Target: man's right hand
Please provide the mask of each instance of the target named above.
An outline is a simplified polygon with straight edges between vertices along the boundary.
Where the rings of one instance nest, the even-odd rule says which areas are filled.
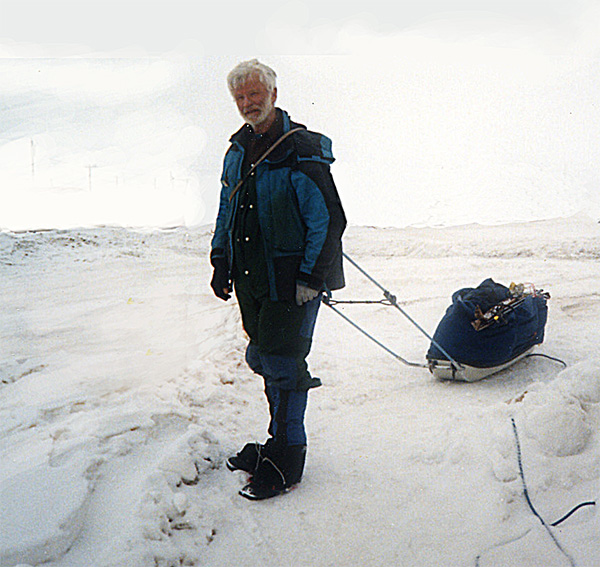
[[[213,276],[210,284],[215,295],[226,302],[231,296],[231,280],[230,280],[228,267],[225,259],[216,259],[213,261],[214,269]]]

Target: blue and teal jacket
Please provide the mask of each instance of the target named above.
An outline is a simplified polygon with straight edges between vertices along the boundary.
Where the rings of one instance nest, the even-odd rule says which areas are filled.
[[[324,135],[307,130],[305,126],[292,122],[285,111],[281,111],[283,119],[283,133],[301,127],[281,143],[255,170],[255,176],[258,216],[267,269],[270,300],[291,300],[297,281],[317,290],[327,289],[334,290],[344,287],[341,238],[346,225],[346,219],[336,187],[330,172],[330,165],[334,160],[331,150],[331,140]],[[242,166],[246,149],[251,132],[246,125],[230,138],[231,145],[225,156],[221,181],[220,204],[211,246],[211,261],[213,265],[226,259],[230,268],[233,264],[233,235],[238,207],[239,192],[230,198],[232,193],[242,178]]]

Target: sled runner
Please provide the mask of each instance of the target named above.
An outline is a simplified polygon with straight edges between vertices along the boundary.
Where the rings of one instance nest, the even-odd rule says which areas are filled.
[[[505,363],[496,366],[488,367],[479,367],[462,364],[457,369],[453,364],[446,360],[440,359],[429,359],[428,367],[433,376],[440,380],[456,380],[468,382],[475,382],[501,371],[511,366],[515,363],[529,355],[533,351],[533,347],[521,354],[516,356]]]
[[[451,305],[440,322],[433,336],[433,340],[426,356],[430,372],[438,379],[461,380],[471,382],[479,380],[508,367],[530,354],[534,346],[543,342],[547,313],[547,300],[550,294],[536,289],[533,285],[513,284],[508,288],[487,278],[476,288],[465,288],[453,293]],[[442,351],[441,346],[461,367],[457,368]]]
[[[322,296],[322,301],[364,335],[402,363],[409,366],[428,368],[435,378],[443,380],[477,381],[509,367],[526,356],[531,356],[534,346],[543,343],[547,312],[547,301],[550,297],[549,293],[537,289],[531,284],[512,284],[508,288],[488,278],[476,288],[464,288],[454,293],[450,305],[432,337],[397,303],[396,297],[375,280],[344,252],[344,257],[368,279],[382,290],[385,299],[378,301],[345,301],[333,300],[330,293],[326,291]],[[353,304],[358,303],[379,303],[395,307],[422,333],[431,341],[426,357],[426,364],[406,360],[382,343],[335,307],[339,304]],[[545,355],[540,355],[565,365],[564,361]]]

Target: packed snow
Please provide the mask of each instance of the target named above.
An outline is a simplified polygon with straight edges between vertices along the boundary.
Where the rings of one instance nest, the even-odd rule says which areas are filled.
[[[494,226],[473,225],[447,228],[349,228],[344,239],[345,252],[397,297],[402,308],[432,333],[457,289],[477,285],[489,276],[501,283],[530,282],[551,293],[545,342],[535,350],[566,362],[531,357],[498,374],[473,384],[437,381],[425,368],[405,366],[356,331],[325,305],[321,309],[309,366],[325,385],[310,393],[307,420],[309,449],[305,478],[295,490],[276,499],[255,504],[237,496],[245,475],[227,471],[223,461],[248,441],[266,439],[267,411],[260,380],[244,365],[245,338],[234,299],[226,303],[214,298],[208,284],[210,227],[138,231],[115,228],[0,233],[1,320],[0,385],[0,566],[94,567],[257,566],[372,566],[591,567],[600,563],[597,541],[600,525],[595,505],[586,505],[555,527],[549,526],[579,504],[595,502],[600,491],[600,360],[597,356],[599,334],[600,226],[596,220],[581,214],[570,218]],[[343,306],[342,311],[407,360],[423,363],[429,341],[395,309],[380,304]],[[335,294],[336,299],[381,299],[380,291],[347,263],[347,288]],[[532,503],[545,524],[527,506],[519,462]]]

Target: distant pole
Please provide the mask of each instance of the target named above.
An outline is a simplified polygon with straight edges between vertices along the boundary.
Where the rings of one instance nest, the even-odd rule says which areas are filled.
[[[92,169],[97,167],[99,166],[95,165],[89,164],[91,165],[86,166],[88,170],[88,180],[89,190],[91,193],[92,189]]]
[[[35,176],[35,147],[34,140],[32,139],[30,140],[31,160],[31,170],[32,178],[36,177]]]

